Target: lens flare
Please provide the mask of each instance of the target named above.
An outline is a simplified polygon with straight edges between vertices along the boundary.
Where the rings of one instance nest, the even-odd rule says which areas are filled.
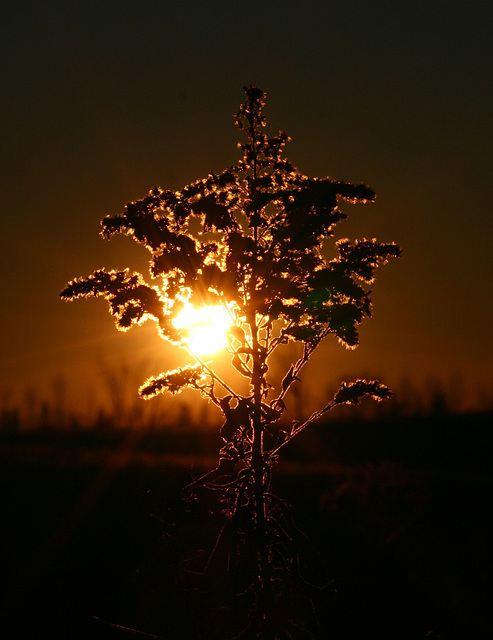
[[[182,331],[185,336],[185,343],[192,352],[198,355],[207,355],[218,351],[225,347],[227,343],[227,330],[231,327],[232,323],[227,310],[222,306],[206,306],[197,309],[190,304],[186,304],[184,308],[173,321],[174,326],[178,329]]]

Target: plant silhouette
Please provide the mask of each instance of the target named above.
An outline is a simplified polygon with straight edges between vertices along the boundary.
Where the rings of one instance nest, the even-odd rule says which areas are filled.
[[[366,394],[380,401],[392,395],[388,388],[376,380],[358,380],[342,383],[334,397],[308,418],[281,427],[287,393],[299,380],[303,368],[323,340],[332,335],[348,350],[358,347],[358,325],[371,314],[371,293],[368,288],[374,281],[376,268],[401,252],[395,243],[381,243],[373,239],[336,241],[337,257],[326,259],[324,245],[333,235],[335,226],[348,216],[339,209],[338,202],[365,203],[374,201],[376,195],[367,185],[305,176],[283,155],[288,136],[283,131],[272,137],[265,135],[265,93],[253,86],[244,89],[246,97],[236,116],[236,124],[247,140],[239,145],[241,159],[218,175],[212,173],[176,192],[155,187],[143,199],[127,204],[122,215],[103,218],[101,235],[108,240],[115,234],[126,234],[150,251],[150,279],[128,269],[117,271],[98,270],[88,277],[71,281],[60,294],[64,300],[94,296],[105,297],[118,329],[124,331],[149,319],[155,321],[162,338],[187,349],[187,331],[177,327],[176,319],[185,306],[223,305],[231,319],[226,349],[233,369],[248,383],[248,392],[240,393],[229,379],[220,376],[212,365],[191,352],[194,363],[147,379],[138,392],[145,399],[166,391],[174,394],[189,386],[220,409],[224,417],[220,433],[222,443],[217,467],[186,487],[188,492],[213,488],[220,500],[225,520],[224,530],[230,531],[229,575],[237,591],[250,594],[251,606],[245,628],[252,637],[273,638],[304,637],[285,611],[292,606],[292,581],[296,564],[286,505],[269,492],[271,472],[285,446],[312,423],[338,404],[356,404]],[[280,380],[269,379],[269,362],[277,348],[292,341],[302,346]]]

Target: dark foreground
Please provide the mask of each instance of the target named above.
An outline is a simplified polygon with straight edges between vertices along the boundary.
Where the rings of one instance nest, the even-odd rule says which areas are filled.
[[[208,629],[216,628],[215,637],[228,639],[218,615],[233,615],[214,594],[222,592],[216,574],[211,580],[195,574],[204,568],[216,540],[216,516],[208,512],[209,504],[201,513],[187,511],[179,499],[181,488],[208,462],[213,464],[214,436],[192,434],[182,437],[131,434],[66,434],[48,431],[26,435],[4,433],[0,435],[2,560],[0,637],[8,640],[146,638],[140,631],[168,640],[198,640],[203,637],[200,613],[208,617]],[[321,639],[343,640],[358,637],[368,640],[445,640],[493,638],[491,606],[491,491],[492,487],[490,414],[367,424],[320,426],[302,438],[279,469],[272,490],[291,502],[297,526],[305,532],[301,568],[309,583],[304,594],[314,605]],[[307,637],[301,629],[292,639]]]

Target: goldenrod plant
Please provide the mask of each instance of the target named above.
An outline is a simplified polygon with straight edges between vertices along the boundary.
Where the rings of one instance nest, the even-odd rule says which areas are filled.
[[[294,564],[294,555],[287,551],[289,535],[284,507],[269,491],[271,473],[284,447],[311,424],[339,404],[356,404],[367,394],[379,401],[391,396],[389,388],[375,380],[346,381],[326,404],[302,421],[284,421],[289,390],[300,381],[303,368],[323,341],[332,337],[349,350],[358,347],[358,325],[371,314],[371,290],[377,267],[401,253],[396,243],[380,243],[376,239],[336,240],[336,257],[327,258],[326,243],[346,215],[339,207],[339,202],[373,203],[376,193],[366,185],[303,175],[283,154],[289,138],[283,131],[270,138],[265,132],[265,93],[252,85],[244,89],[246,98],[236,115],[236,125],[247,139],[239,145],[241,159],[218,175],[212,173],[176,192],[155,187],[144,198],[127,204],[122,214],[103,218],[101,235],[107,239],[118,233],[127,235],[150,251],[150,276],[128,270],[98,270],[88,277],[71,281],[60,294],[63,300],[94,296],[106,298],[118,329],[124,331],[149,319],[155,321],[160,337],[189,351],[191,364],[147,379],[138,390],[144,400],[164,392],[177,393],[188,386],[218,407],[225,418],[220,430],[221,442],[217,467],[189,485],[188,493],[206,487],[219,493],[228,530],[236,536],[237,546],[229,561],[231,575],[236,563],[248,577],[242,581],[242,590],[251,594],[250,637],[272,638],[297,638],[288,617],[278,614]],[[302,346],[279,380],[271,379],[269,365],[278,348],[294,341]],[[231,379],[219,374],[208,352],[217,349],[229,354],[233,375]],[[234,380],[245,380],[248,391],[239,392]]]

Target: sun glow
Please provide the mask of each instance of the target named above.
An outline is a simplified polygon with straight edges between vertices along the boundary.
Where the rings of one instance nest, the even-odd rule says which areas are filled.
[[[218,351],[225,347],[227,343],[227,330],[231,327],[232,322],[226,309],[222,306],[206,306],[197,309],[190,304],[186,304],[184,308],[173,321],[174,326],[185,334],[185,343],[192,352],[198,355],[207,355]]]

